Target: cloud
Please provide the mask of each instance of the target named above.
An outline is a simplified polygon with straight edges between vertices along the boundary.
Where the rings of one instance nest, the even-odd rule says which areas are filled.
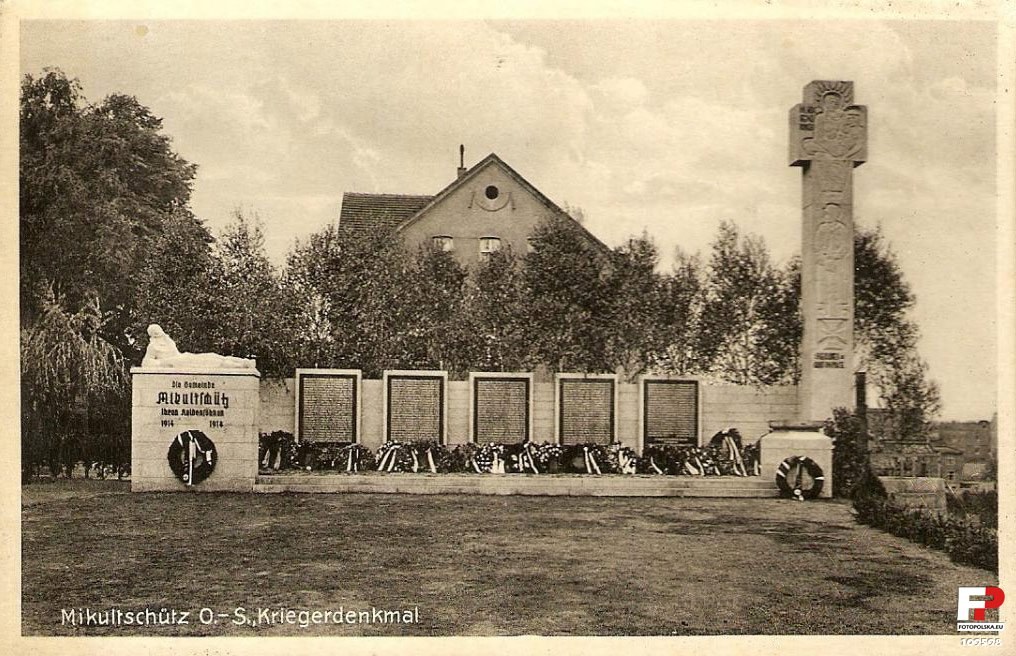
[[[627,77],[623,78],[604,78],[589,88],[594,101],[600,104],[613,105],[613,112],[622,112],[629,108],[638,107],[645,103],[649,92],[643,81],[635,78]]]

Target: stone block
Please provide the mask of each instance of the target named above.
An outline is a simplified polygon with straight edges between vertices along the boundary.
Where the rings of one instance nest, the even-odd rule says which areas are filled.
[[[760,439],[761,453],[761,476],[763,480],[775,481],[777,469],[782,461],[793,456],[807,457],[816,462],[824,474],[824,483],[820,497],[827,498],[832,496],[833,484],[832,455],[833,445],[831,439],[818,430],[781,429],[770,432]]]
[[[947,507],[945,479],[933,477],[908,477],[880,476],[879,479],[886,490],[889,499],[909,507],[924,508],[940,511],[945,511]]]
[[[259,373],[253,368],[235,372],[218,369],[206,373],[190,370],[133,368],[132,375],[132,491],[191,489],[196,491],[227,490],[250,491],[257,473],[258,435],[260,395]],[[213,472],[206,480],[190,488],[174,477],[167,458],[170,446],[184,431],[200,431],[214,443],[218,459]]]

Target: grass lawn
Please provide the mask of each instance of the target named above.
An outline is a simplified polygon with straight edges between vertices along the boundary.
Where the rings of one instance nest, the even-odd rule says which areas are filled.
[[[680,499],[452,496],[129,493],[129,482],[64,480],[22,487],[24,635],[483,635],[955,634],[956,587],[996,584],[994,573],[951,563],[946,555],[855,523],[847,503],[826,501],[796,502],[772,499]],[[203,606],[225,614],[243,606],[253,618],[258,607],[327,610],[419,608],[420,624],[329,624],[301,628],[288,624],[234,625],[229,618],[204,626],[195,617]],[[61,609],[168,609],[192,611],[187,626],[61,626]]]

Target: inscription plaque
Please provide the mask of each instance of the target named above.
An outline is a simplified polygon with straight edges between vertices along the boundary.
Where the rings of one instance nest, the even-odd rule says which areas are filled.
[[[442,378],[418,376],[390,376],[388,380],[387,401],[387,440],[407,442],[435,440],[439,442],[443,441],[444,403],[444,382]]]
[[[694,446],[698,445],[698,383],[694,381],[644,381],[643,393],[644,411],[644,444],[656,443],[688,445]]]
[[[559,383],[560,406],[559,430],[560,444],[580,444],[587,443],[610,444],[614,437],[614,380],[562,379]]]
[[[349,374],[323,374],[302,374],[299,378],[299,399],[300,439],[318,442],[353,442],[357,441],[356,418],[357,394],[357,377]]]
[[[474,438],[477,443],[516,443],[525,441],[529,436],[529,380],[525,378],[499,378],[475,378],[473,396]]]

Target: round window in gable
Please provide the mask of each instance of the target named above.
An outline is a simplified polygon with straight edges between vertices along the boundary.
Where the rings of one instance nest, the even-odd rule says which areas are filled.
[[[485,190],[485,196],[490,200],[496,200],[499,196],[499,189],[494,185],[488,185]]]

